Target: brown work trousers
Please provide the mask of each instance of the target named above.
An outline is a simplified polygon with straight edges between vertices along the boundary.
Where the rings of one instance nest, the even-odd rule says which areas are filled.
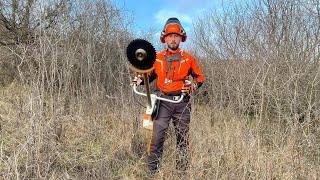
[[[151,174],[158,172],[159,168],[160,161],[163,151],[163,147],[168,127],[171,120],[171,118],[175,129],[176,139],[176,146],[177,150],[176,157],[176,169],[181,171],[185,171],[188,166],[189,152],[188,147],[189,149],[188,134],[189,128],[191,107],[189,101],[189,97],[185,97],[182,102],[178,103],[173,103],[162,101],[159,102],[158,110],[158,114],[153,121],[153,130],[151,138],[149,139],[147,152],[149,153],[147,158],[148,162],[148,167]]]

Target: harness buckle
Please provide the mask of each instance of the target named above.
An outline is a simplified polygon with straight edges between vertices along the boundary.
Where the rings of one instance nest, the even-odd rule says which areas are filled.
[[[173,100],[176,101],[178,101],[180,98],[180,96],[173,96]]]

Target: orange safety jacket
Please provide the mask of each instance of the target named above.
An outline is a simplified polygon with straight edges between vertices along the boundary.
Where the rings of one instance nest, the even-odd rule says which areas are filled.
[[[184,86],[185,80],[189,80],[190,74],[193,78],[193,82],[197,84],[198,87],[200,87],[204,81],[204,76],[199,67],[197,62],[194,57],[185,51],[179,48],[174,52],[170,52],[169,50],[165,49],[158,53],[157,54],[155,63],[153,64],[154,70],[149,73],[150,81],[156,80],[156,85],[158,90],[165,94],[171,94],[173,95],[180,94],[183,86]]]

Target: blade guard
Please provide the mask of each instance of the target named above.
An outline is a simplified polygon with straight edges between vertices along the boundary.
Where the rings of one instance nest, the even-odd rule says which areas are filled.
[[[151,94],[151,106],[152,107],[148,106],[147,107],[146,113],[143,116],[143,128],[150,130],[153,130],[153,125],[152,114],[155,110],[156,106],[157,96],[155,94]]]

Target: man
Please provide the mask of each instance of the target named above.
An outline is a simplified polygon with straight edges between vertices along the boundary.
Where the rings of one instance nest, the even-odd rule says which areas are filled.
[[[181,103],[173,103],[162,101],[159,102],[157,117],[153,117],[153,130],[151,138],[149,139],[147,152],[148,154],[148,165],[151,175],[159,170],[159,161],[163,152],[163,146],[167,130],[171,119],[172,119],[175,130],[177,141],[177,151],[176,168],[183,171],[187,169],[188,165],[188,134],[189,128],[191,107],[189,101],[190,97],[189,94],[194,90],[199,88],[204,81],[204,76],[201,71],[196,60],[188,53],[186,51],[179,48],[180,42],[186,41],[186,33],[178,19],[173,17],[168,19],[164,27],[160,38],[161,42],[167,44],[167,48],[158,53],[154,65],[154,70],[149,75],[150,82],[156,79],[156,85],[162,97],[174,100],[178,99],[182,93],[187,94]],[[192,83],[185,84],[186,80],[189,80],[189,76],[193,77]]]

